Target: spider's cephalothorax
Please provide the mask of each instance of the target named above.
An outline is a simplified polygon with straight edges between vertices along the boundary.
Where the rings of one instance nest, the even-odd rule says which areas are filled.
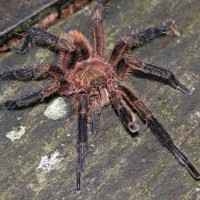
[[[12,79],[24,81],[35,79],[48,78],[50,82],[43,89],[0,104],[0,110],[9,109],[18,109],[41,101],[45,98],[55,93],[64,96],[72,96],[73,102],[77,108],[78,120],[78,137],[77,146],[78,155],[76,168],[77,184],[77,190],[81,190],[81,175],[87,150],[87,141],[88,123],[93,134],[96,134],[99,130],[100,115],[103,108],[108,105],[111,104],[116,111],[125,126],[132,132],[137,132],[139,128],[133,111],[136,111],[140,117],[146,122],[148,126],[161,142],[187,169],[195,179],[200,180],[200,174],[188,159],[174,144],[168,134],[154,117],[151,112],[140,100],[134,91],[120,83],[120,82],[128,72],[134,69],[153,74],[162,78],[167,81],[170,85],[185,93],[191,92],[175,78],[172,72],[157,65],[140,60],[128,54],[128,50],[132,50],[149,42],[155,38],[167,35],[172,36],[179,34],[174,21],[165,22],[162,27],[145,29],[144,31],[121,38],[115,44],[113,49],[109,55],[105,55],[105,48],[104,33],[102,17],[106,4],[109,0],[97,0],[97,4],[94,10],[92,20],[92,27],[94,39],[94,51],[92,54],[92,49],[88,41],[80,32],[73,30],[58,37],[37,28],[30,28],[23,43],[20,48],[13,47],[13,50],[18,53],[26,53],[27,50],[33,38],[38,38],[50,46],[58,52],[59,60],[57,64],[43,64],[35,69],[31,68],[21,69],[5,72],[0,72],[0,79]],[[132,111],[127,109],[128,105]]]

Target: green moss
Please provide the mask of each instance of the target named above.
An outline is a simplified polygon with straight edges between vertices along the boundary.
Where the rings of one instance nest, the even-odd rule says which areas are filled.
[[[188,30],[190,30],[191,31],[196,24],[199,24],[200,20],[200,12],[190,21],[188,21],[190,22],[186,24],[183,28],[185,31]]]
[[[177,118],[176,117],[175,115],[171,113],[171,109],[172,109],[169,103],[170,102],[164,102],[166,101],[162,102],[161,103],[161,111],[169,121],[173,121]]]

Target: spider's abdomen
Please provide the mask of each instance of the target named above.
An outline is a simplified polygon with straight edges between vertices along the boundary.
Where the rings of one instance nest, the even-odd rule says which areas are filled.
[[[112,77],[112,73],[113,73],[110,66],[108,64],[101,60],[96,58],[91,58],[89,59],[76,65],[72,75],[73,79],[73,83],[78,91],[83,91],[89,93],[92,88],[98,88],[98,87],[107,85],[108,79],[109,81]]]

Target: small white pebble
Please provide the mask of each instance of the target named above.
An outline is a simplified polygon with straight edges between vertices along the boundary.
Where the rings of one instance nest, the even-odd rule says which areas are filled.
[[[122,164],[127,162],[127,159],[125,158],[121,158],[120,161],[121,165]]]
[[[191,95],[195,89],[194,86],[191,90]]]
[[[197,112],[195,113],[197,117],[200,117],[200,112],[199,111],[195,111]]]
[[[13,142],[16,140],[20,139],[22,136],[23,135],[24,135],[26,131],[25,132],[26,127],[24,126],[20,126],[19,128],[15,128],[11,131],[6,133],[6,137],[8,138]]]
[[[56,100],[54,100],[52,104],[48,106],[44,113],[45,116],[50,119],[56,120],[60,118],[61,118],[66,115],[68,110],[67,111],[67,106],[63,98],[61,97],[57,98]]]
[[[51,170],[56,163],[60,162],[65,158],[57,158],[60,154],[61,153],[57,150],[52,154],[51,155],[49,159],[48,156],[42,156],[41,159],[39,166],[38,165],[37,169],[41,169],[51,171]]]

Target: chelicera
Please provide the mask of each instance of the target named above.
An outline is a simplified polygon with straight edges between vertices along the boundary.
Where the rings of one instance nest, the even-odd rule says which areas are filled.
[[[20,53],[26,53],[31,43],[34,38],[39,39],[58,52],[59,60],[55,63],[43,64],[34,69],[34,68],[19,69],[5,72],[0,72],[0,79],[27,81],[47,78],[50,82],[40,90],[28,94],[0,104],[0,110],[9,110],[22,108],[42,101],[51,95],[56,94],[62,96],[71,97],[73,103],[77,109],[78,121],[78,133],[77,148],[78,154],[76,168],[76,174],[77,180],[76,189],[81,191],[81,176],[88,147],[87,140],[88,127],[90,127],[91,132],[96,135],[99,131],[100,117],[102,109],[110,104],[115,110],[126,128],[133,133],[139,131],[139,129],[134,112],[138,114],[141,119],[145,121],[147,125],[160,141],[179,161],[189,172],[195,179],[200,180],[200,174],[185,155],[175,146],[171,138],[151,112],[144,104],[133,90],[122,84],[121,81],[130,71],[135,69],[161,77],[173,87],[185,93],[190,93],[190,90],[178,81],[175,77],[172,72],[157,65],[140,60],[133,56],[128,54],[128,50],[133,50],[158,37],[165,36],[173,36],[179,34],[174,21],[168,21],[160,27],[154,28],[149,28],[137,33],[121,38],[116,42],[112,51],[108,54],[105,53],[105,40],[103,22],[102,18],[108,0],[97,0],[97,5],[95,6],[92,18],[92,28],[94,40],[94,47],[93,52],[89,42],[80,32],[73,30],[63,34],[58,37],[40,29],[33,27],[29,29],[23,43],[20,47],[13,47],[13,51]]]

